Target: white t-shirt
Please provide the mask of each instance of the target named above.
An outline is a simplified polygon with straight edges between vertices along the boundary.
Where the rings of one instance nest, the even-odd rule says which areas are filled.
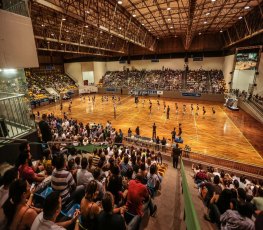
[[[43,217],[43,212],[41,212],[35,219],[31,227],[31,230],[66,230],[66,229],[57,225],[53,222],[48,220],[45,220]]]
[[[84,169],[78,169],[77,172],[77,185],[82,185],[86,186],[88,185],[90,181],[94,179],[93,176],[88,170]]]

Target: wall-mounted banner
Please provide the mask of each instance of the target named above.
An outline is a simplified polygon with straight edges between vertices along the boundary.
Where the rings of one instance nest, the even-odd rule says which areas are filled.
[[[139,95],[163,95],[163,91],[151,90],[130,90],[129,94],[130,92],[130,94]]]
[[[106,92],[117,92],[117,88],[106,88]]]
[[[182,96],[188,96],[197,97],[201,97],[201,93],[182,93]]]
[[[94,93],[98,92],[98,88],[95,86],[83,86],[85,87],[80,87],[79,90],[79,94],[90,93]]]

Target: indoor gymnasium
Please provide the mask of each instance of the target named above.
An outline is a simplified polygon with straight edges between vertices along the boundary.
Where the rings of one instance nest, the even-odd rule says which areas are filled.
[[[263,230],[263,25],[263,0],[244,1],[236,0],[90,0],[0,0],[0,230],[46,230],[50,229],[85,230],[156,230],[208,230],[212,229],[229,230]]]

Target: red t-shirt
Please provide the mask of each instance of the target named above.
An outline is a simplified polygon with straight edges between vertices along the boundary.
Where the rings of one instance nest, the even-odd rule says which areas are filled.
[[[19,170],[20,177],[27,180],[30,183],[34,182],[33,181],[33,180],[35,173],[33,169],[31,169],[33,168],[27,165],[21,165],[18,170]]]
[[[129,183],[128,194],[127,198],[127,202],[126,204],[129,212],[135,215],[139,215],[142,216],[143,214],[143,201],[147,200],[149,198],[149,194],[146,185],[142,184],[140,181],[136,180],[131,180]]]

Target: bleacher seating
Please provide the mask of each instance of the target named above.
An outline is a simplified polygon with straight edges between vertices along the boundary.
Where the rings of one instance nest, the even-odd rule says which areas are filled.
[[[52,96],[47,92],[46,88],[52,88],[55,90],[59,93],[65,93],[71,90],[76,90],[77,88],[74,81],[69,77],[66,75],[56,71],[50,71],[36,72],[26,71],[26,78],[28,85],[28,89],[29,95],[31,100],[38,100]]]
[[[213,93],[224,93],[225,89],[225,84],[223,74],[223,72],[219,70],[213,70],[207,71],[205,70],[187,71],[186,88],[183,87],[183,79],[186,73],[184,70],[178,70],[164,69],[162,70],[154,70],[148,71],[144,70],[140,71],[136,70],[128,71],[115,71],[106,73],[101,80],[100,84],[102,87],[115,88],[121,88],[126,87],[130,89],[136,89],[161,90],[172,91],[177,90],[193,92],[200,92],[204,93],[208,92]]]

